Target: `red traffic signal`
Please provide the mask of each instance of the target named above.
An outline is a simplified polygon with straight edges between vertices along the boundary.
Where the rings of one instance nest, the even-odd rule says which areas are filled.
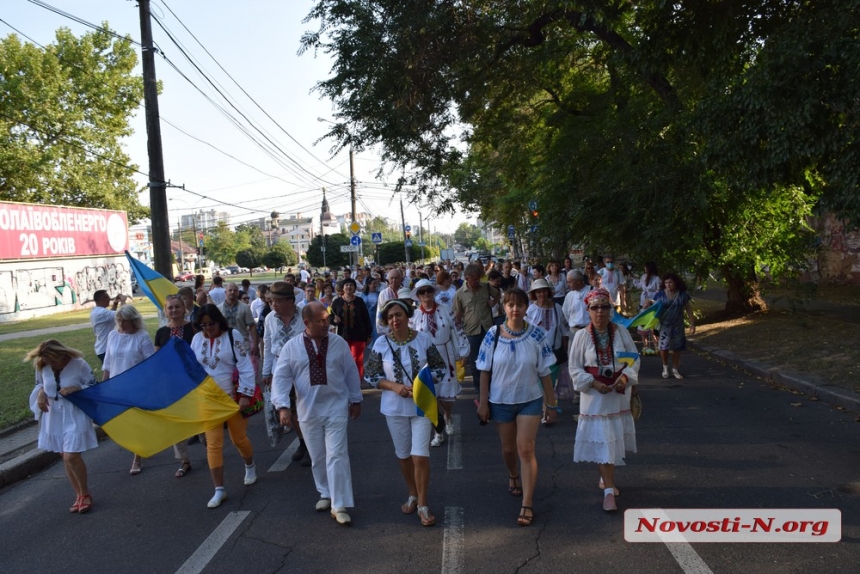
[[[532,216],[535,218],[539,217],[538,216],[538,212],[537,210],[533,210],[532,212]]]

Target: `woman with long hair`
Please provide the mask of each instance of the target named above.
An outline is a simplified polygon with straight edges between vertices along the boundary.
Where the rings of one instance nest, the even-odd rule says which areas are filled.
[[[24,361],[33,363],[36,373],[35,405],[39,412],[40,424],[38,438],[38,449],[61,454],[67,476],[76,494],[76,500],[68,510],[72,513],[86,513],[91,509],[93,501],[88,485],[88,473],[81,453],[98,447],[98,442],[91,419],[65,397],[71,394],[96,383],[92,369],[83,358],[83,353],[68,347],[56,340],[51,339],[43,342],[25,355]]]
[[[332,304],[329,319],[336,329],[337,334],[346,340],[349,346],[351,354],[358,370],[360,379],[364,376],[364,357],[366,345],[370,343],[372,332],[372,320],[365,302],[356,294],[357,286],[355,281],[351,278],[346,278],[339,282],[343,295],[335,299]]]
[[[669,378],[668,362],[670,350],[672,354],[672,375],[679,380],[684,378],[679,371],[681,352],[686,350],[686,341],[684,317],[685,311],[689,319],[691,335],[695,334],[696,329],[694,316],[691,305],[691,298],[687,290],[686,284],[682,278],[674,273],[668,273],[663,276],[663,287],[656,295],[654,300],[662,303],[663,307],[659,317],[660,321],[660,330],[658,347],[663,366],[662,378]]]
[[[253,447],[247,435],[247,421],[240,411],[248,407],[255,391],[255,372],[243,338],[238,330],[230,330],[226,319],[216,305],[209,304],[201,307],[197,320],[198,332],[192,341],[191,347],[200,363],[206,372],[224,392],[236,399],[240,408],[226,423],[231,440],[245,463],[244,485],[250,485],[258,481],[253,456]],[[211,509],[220,506],[227,496],[224,486],[223,452],[224,428],[219,425],[206,432],[207,459],[216,492],[206,505]],[[233,381],[234,371],[238,372],[238,382],[235,389]]]

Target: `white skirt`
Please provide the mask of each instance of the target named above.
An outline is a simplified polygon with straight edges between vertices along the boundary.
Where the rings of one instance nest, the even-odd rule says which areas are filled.
[[[612,464],[618,466],[625,466],[624,457],[627,452],[636,452],[636,437],[634,420],[630,411],[626,410],[618,413],[610,414],[588,415],[580,414],[578,418],[573,456],[574,462],[590,462],[600,464]]]
[[[70,453],[87,451],[98,447],[98,442],[92,421],[84,412],[65,399],[61,398],[49,400],[49,412],[41,414],[38,442],[38,448],[49,452]]]

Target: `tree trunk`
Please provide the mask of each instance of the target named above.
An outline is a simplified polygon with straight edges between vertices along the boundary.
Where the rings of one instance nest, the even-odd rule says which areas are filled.
[[[739,267],[729,264],[723,266],[722,273],[727,285],[727,300],[725,311],[730,314],[737,315],[767,310],[767,304],[761,296],[757,279],[753,267]]]

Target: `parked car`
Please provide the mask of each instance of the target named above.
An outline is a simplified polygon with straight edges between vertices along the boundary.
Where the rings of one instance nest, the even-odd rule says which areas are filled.
[[[229,266],[227,269],[229,270],[230,274],[237,275],[241,273],[241,268],[238,266],[233,265],[235,266]]]
[[[176,276],[174,280],[178,282],[179,281],[189,281],[194,280],[195,274],[190,272],[181,272]]]

